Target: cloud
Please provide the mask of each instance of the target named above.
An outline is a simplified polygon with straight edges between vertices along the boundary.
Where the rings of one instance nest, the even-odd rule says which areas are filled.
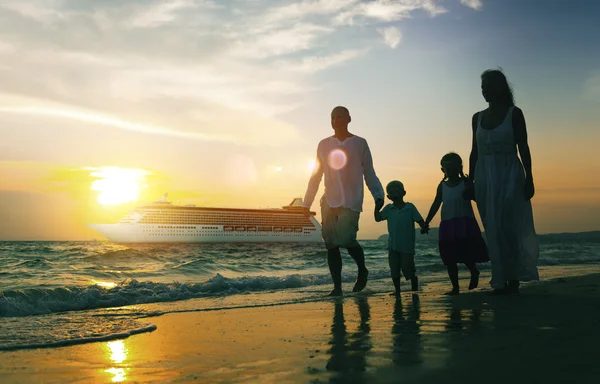
[[[398,1],[388,0],[377,0],[366,2],[360,2],[353,7],[339,14],[335,19],[338,24],[349,24],[351,25],[356,23],[363,24],[375,21],[391,22],[409,18],[414,11],[423,10],[432,16],[436,16],[448,12],[445,8],[439,5],[433,0],[402,0]]]
[[[12,53],[15,51],[15,47],[11,44],[4,42],[0,41],[0,54],[3,54]]]
[[[482,9],[483,5],[481,1],[482,0],[460,0],[460,3],[466,6],[475,10],[479,10]]]
[[[223,2],[214,0],[132,1],[126,2],[82,0],[5,0],[0,3],[0,78],[3,88],[0,104],[4,111],[37,118],[66,119],[148,134],[168,135],[199,140],[229,140],[237,144],[242,137],[255,144],[255,137],[272,139],[267,142],[280,144],[300,137],[294,126],[282,121],[282,115],[300,107],[311,100],[315,91],[324,87],[314,74],[345,65],[373,51],[373,32],[378,30],[389,48],[396,48],[402,39],[398,27],[388,25],[414,16],[419,10],[433,17],[446,11],[436,0],[360,0],[245,1]],[[347,38],[350,28],[354,39]]]
[[[364,55],[368,52],[368,49],[363,49],[361,50],[347,50],[339,52],[326,56],[310,56],[302,58],[300,61],[294,62],[281,62],[279,67],[286,71],[312,73],[327,69],[344,63]]]
[[[56,0],[50,0],[46,1],[42,0],[34,0],[25,2],[18,0],[4,0],[0,7],[11,12],[26,18],[30,18],[34,20],[45,24],[53,22],[57,20],[63,19],[63,15],[59,9],[60,1]]]
[[[141,11],[130,20],[131,27],[136,28],[153,28],[162,26],[170,23],[176,20],[184,12],[192,10],[197,10],[201,8],[212,8],[217,6],[211,2],[199,2],[191,0],[172,0],[168,2],[159,2],[152,4],[148,7],[144,6]]]
[[[38,116],[61,118],[108,126],[136,132],[163,135],[203,140],[208,141],[235,141],[234,137],[211,135],[207,135],[199,133],[188,133],[171,130],[167,128],[148,125],[123,120],[119,118],[82,111],[65,109],[57,109],[45,107],[0,107],[0,113],[11,113]]]
[[[382,36],[386,45],[393,49],[397,47],[400,42],[402,38],[402,35],[399,29],[395,27],[389,27],[378,29],[378,31]]]
[[[298,20],[309,16],[320,15],[332,15],[357,4],[360,0],[317,0],[315,1],[307,0],[270,8],[264,17],[264,21],[271,24],[279,22],[285,22],[291,20]]]
[[[287,28],[277,30],[267,34],[261,34],[257,36],[250,41],[246,40],[241,40],[237,42],[233,51],[233,55],[249,58],[265,58],[284,55],[313,48],[318,38],[334,31],[332,28],[313,24],[299,23]]]

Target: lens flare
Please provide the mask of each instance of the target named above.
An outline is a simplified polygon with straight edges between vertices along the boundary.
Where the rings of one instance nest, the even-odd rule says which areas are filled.
[[[336,149],[332,151],[331,151],[328,156],[328,162],[330,167],[336,170],[340,170],[345,167],[345,166],[347,162],[347,157],[345,153],[341,150],[340,149]]]

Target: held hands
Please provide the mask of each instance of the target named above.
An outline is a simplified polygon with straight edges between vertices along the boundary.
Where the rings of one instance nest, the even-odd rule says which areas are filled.
[[[380,211],[383,208],[384,204],[384,199],[378,198],[375,201],[375,209],[376,211]]]
[[[535,189],[532,177],[526,177],[525,182],[524,190],[525,200],[529,200],[533,197],[535,193]]]
[[[466,200],[471,200],[475,201],[475,190],[473,182],[468,176],[465,180],[465,188],[463,194],[463,198]]]
[[[423,234],[428,234],[430,229],[429,224],[430,223],[426,221],[421,227],[420,233]]]

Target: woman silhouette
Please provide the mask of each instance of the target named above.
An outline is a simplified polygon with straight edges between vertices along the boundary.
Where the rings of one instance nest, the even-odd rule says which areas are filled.
[[[522,111],[514,105],[513,93],[504,74],[499,70],[486,70],[481,76],[481,87],[483,96],[489,105],[485,110],[474,114],[472,120],[472,149],[470,157],[470,178],[474,181],[475,199],[482,219],[492,267],[491,285],[495,294],[519,293],[519,281],[538,280],[537,261],[539,250],[538,241],[534,226],[532,208],[530,200],[534,194],[534,187],[530,151],[528,146],[525,119]]]

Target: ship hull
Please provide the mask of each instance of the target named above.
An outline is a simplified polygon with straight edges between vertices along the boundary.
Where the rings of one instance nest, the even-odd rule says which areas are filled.
[[[237,242],[244,243],[252,242],[256,243],[271,242],[316,243],[322,242],[321,232],[319,227],[311,229],[306,229],[301,232],[265,232],[243,231],[223,231],[223,225],[209,231],[198,228],[181,230],[174,227],[165,229],[164,226],[141,226],[133,224],[89,224],[88,226],[103,235],[110,241],[118,243],[225,243]]]

